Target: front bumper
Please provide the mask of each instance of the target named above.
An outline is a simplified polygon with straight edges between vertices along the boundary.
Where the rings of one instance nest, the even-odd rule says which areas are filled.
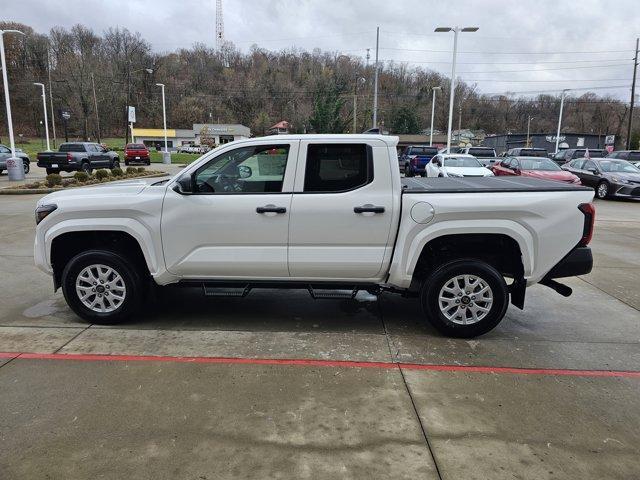
[[[613,196],[631,198],[640,198],[640,184],[634,183],[629,184],[612,184],[612,190],[611,195]]]
[[[588,247],[576,247],[557,264],[545,275],[544,280],[569,277],[583,275],[590,273],[593,266],[593,259],[591,249]]]

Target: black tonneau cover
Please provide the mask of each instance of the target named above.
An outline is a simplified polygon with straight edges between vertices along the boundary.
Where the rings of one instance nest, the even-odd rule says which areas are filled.
[[[525,177],[474,177],[456,178],[450,177],[424,178],[420,177],[402,178],[403,193],[443,193],[512,192],[531,191],[535,192],[558,191],[575,191],[592,190],[588,187],[568,184],[561,182]]]

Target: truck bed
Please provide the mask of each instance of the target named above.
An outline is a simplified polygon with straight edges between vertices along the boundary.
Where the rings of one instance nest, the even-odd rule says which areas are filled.
[[[412,177],[410,178],[402,178],[403,193],[476,193],[517,192],[578,191],[591,190],[590,188],[579,185],[572,185],[561,182],[533,178],[497,177],[475,177],[458,178],[446,177],[434,178]]]

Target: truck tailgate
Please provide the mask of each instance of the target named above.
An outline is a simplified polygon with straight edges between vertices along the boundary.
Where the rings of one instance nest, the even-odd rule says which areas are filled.
[[[43,167],[47,167],[53,165],[65,165],[69,164],[66,152],[48,152],[44,153],[38,153],[37,160],[38,166]]]

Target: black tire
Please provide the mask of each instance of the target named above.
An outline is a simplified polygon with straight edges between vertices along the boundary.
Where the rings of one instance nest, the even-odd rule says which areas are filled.
[[[105,250],[90,250],[81,253],[72,258],[65,267],[62,274],[62,287],[64,296],[69,306],[76,314],[89,323],[100,324],[114,324],[124,322],[137,311],[140,305],[140,299],[144,297],[145,286],[140,274],[135,268],[135,264],[125,257],[117,253]],[[76,288],[76,281],[84,269],[91,265],[103,265],[112,269],[122,278],[126,289],[123,301],[112,312],[100,312],[92,309],[85,305],[78,295]],[[88,298],[95,300],[95,295],[91,293]],[[115,306],[115,302],[110,305]]]
[[[46,168],[46,171],[47,175],[52,174],[57,174],[59,173],[59,169]]]
[[[110,169],[120,168],[120,163],[118,158],[116,158],[112,163]]]
[[[81,165],[81,170],[89,175],[91,175],[93,170],[90,163],[87,161],[83,161]]]
[[[131,163],[127,160],[125,160],[125,166],[129,166],[130,164]]]
[[[450,337],[463,338],[473,338],[488,332],[498,325],[506,313],[509,302],[509,296],[507,284],[501,274],[490,265],[480,260],[465,259],[450,262],[438,267],[433,273],[423,284],[420,294],[420,298],[423,311],[429,322],[442,334]],[[445,285],[450,286],[456,277],[469,275],[479,279],[469,289],[469,295],[463,293],[461,297],[451,292],[444,292],[445,297],[453,299],[448,311],[449,315],[464,315],[464,318],[448,319],[440,308],[440,294]],[[480,282],[489,287],[492,295],[492,303],[476,300],[473,294],[477,291],[481,291],[482,286]],[[474,311],[481,318],[473,323],[463,324],[464,321],[475,321],[469,315],[473,315]],[[477,313],[477,307],[487,307],[490,311]],[[458,287],[463,286],[457,282]]]
[[[405,177],[414,177],[415,173],[411,165],[409,164],[408,163],[405,167]]]
[[[23,163],[24,174],[26,175],[27,174],[30,172],[30,162],[26,160],[24,160]]]
[[[610,186],[608,182],[604,180],[600,182],[596,188],[596,194],[597,198],[602,199],[608,198],[610,190]]]
[[[146,163],[147,166],[150,166],[151,165],[151,161],[149,160],[147,160]]]

